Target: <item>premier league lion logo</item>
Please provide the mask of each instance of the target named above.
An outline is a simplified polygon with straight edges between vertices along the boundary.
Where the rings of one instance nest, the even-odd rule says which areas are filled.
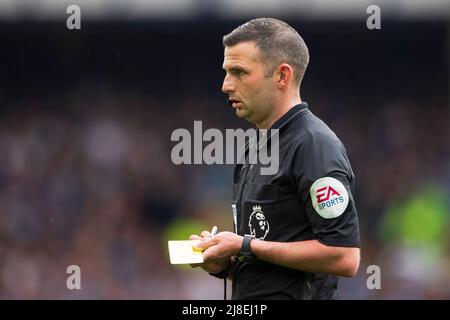
[[[269,223],[263,213],[262,210],[261,206],[256,205],[252,207],[253,211],[250,216],[248,225],[250,229],[250,234],[254,236],[257,239],[264,240],[267,235],[269,231]]]

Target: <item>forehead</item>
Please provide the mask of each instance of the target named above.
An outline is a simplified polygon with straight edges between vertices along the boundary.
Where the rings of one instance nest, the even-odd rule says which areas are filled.
[[[225,47],[224,54],[224,59],[223,68],[225,69],[235,64],[240,64],[249,65],[257,63],[260,63],[259,54],[260,52],[255,43],[256,42],[242,42],[230,47]]]

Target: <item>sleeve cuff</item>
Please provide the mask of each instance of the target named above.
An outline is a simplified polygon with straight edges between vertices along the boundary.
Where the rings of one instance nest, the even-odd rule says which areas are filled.
[[[359,239],[351,239],[333,238],[319,238],[318,241],[323,244],[329,246],[351,247],[356,247],[361,248],[361,243]]]

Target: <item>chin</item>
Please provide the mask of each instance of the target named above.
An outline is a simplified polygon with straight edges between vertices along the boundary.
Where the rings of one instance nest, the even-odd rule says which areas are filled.
[[[245,111],[247,110],[240,109],[236,109],[236,111],[235,112],[237,117],[242,118],[247,118],[248,114],[249,113]]]

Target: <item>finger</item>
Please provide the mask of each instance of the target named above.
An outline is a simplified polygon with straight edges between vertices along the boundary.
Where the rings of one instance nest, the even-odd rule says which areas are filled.
[[[212,246],[213,246],[220,242],[219,241],[217,237],[207,237],[209,238],[204,238],[200,243],[194,246],[195,249],[198,250],[204,251],[205,250]]]
[[[200,235],[202,238],[206,238],[210,236],[211,235],[210,232],[205,230],[206,231],[202,231],[200,234]]]
[[[196,264],[189,264],[191,268],[196,268],[201,266],[202,265],[198,263]]]
[[[203,251],[203,256],[204,262],[208,262],[214,260],[216,260],[222,258],[219,253],[218,247],[216,246],[211,246],[213,247],[209,247],[207,250]]]
[[[188,238],[191,240],[201,240],[202,238],[200,236],[196,235],[192,235]]]

